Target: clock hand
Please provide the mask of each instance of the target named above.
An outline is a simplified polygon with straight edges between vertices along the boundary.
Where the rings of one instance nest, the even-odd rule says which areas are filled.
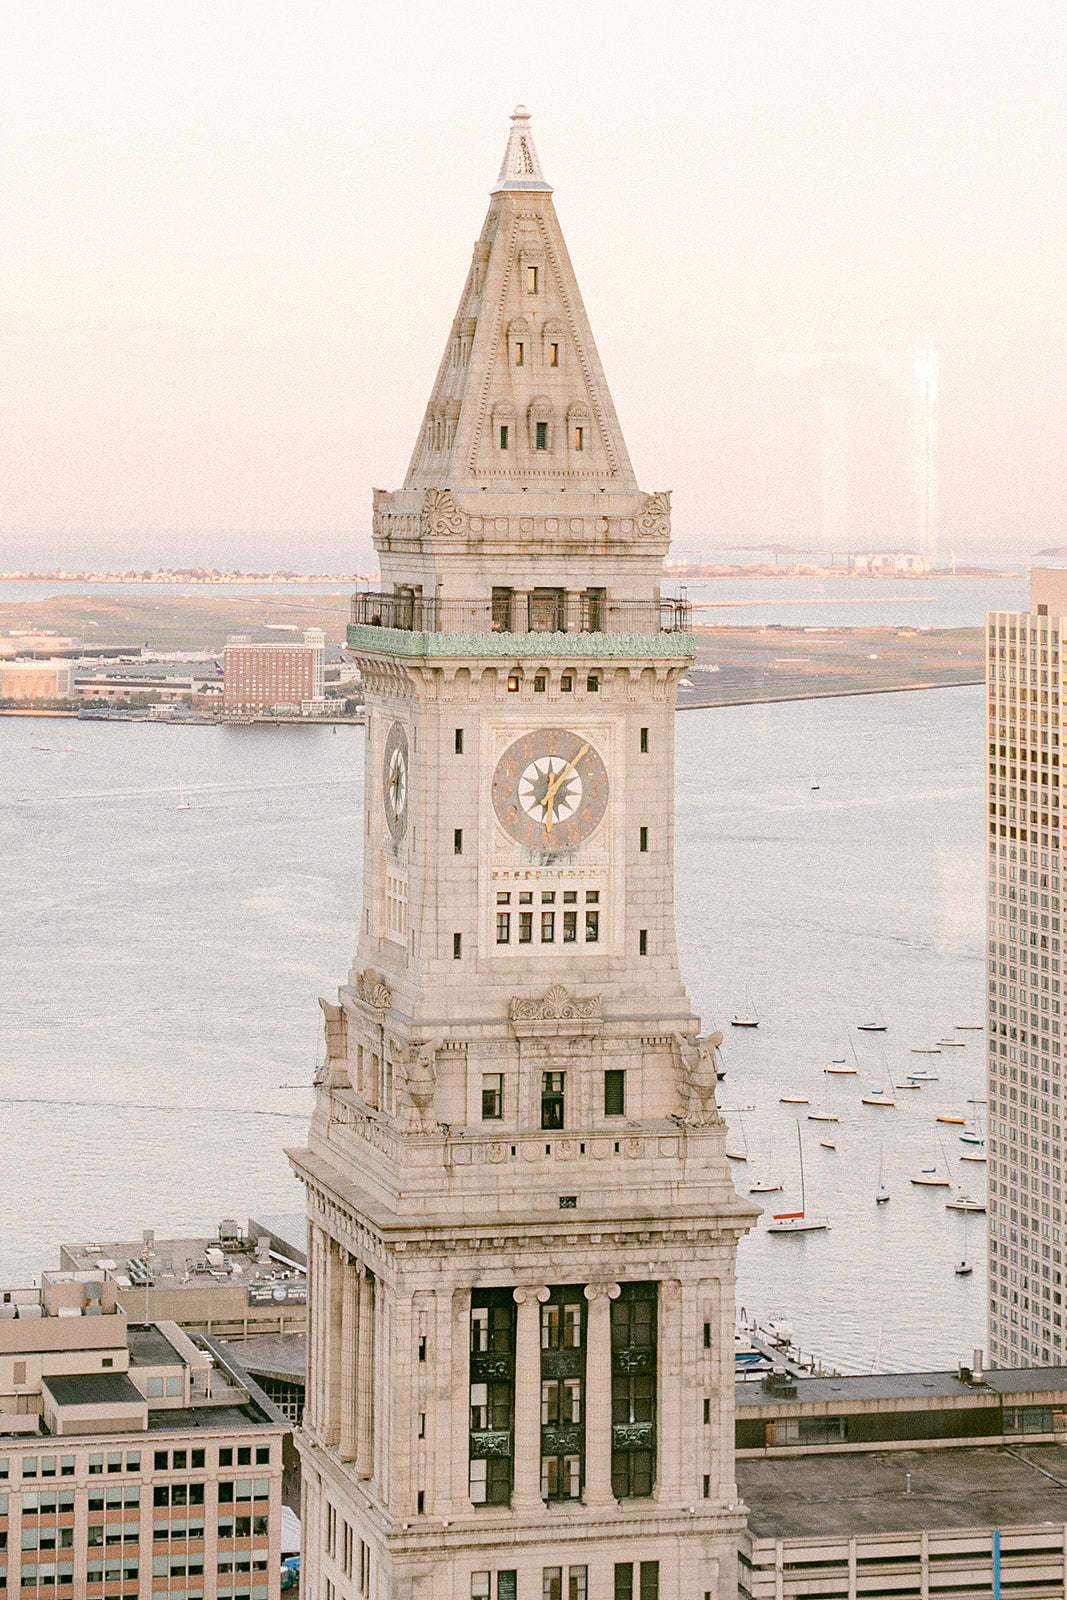
[[[577,764],[589,750],[590,746],[587,741],[564,769],[554,778],[550,778],[542,804],[546,812],[545,828],[550,831],[552,826],[552,813],[559,788],[574,770]]]

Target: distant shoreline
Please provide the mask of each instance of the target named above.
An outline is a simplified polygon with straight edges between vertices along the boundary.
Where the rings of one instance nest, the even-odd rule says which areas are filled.
[[[380,574],[331,573],[312,574],[223,572],[204,569],[161,569],[147,573],[74,572],[61,569],[49,571],[0,571],[0,583],[47,583],[119,586],[190,586],[213,587],[242,585],[287,586],[332,585],[364,585],[380,583]],[[823,567],[803,565],[777,566],[767,563],[733,566],[710,564],[667,566],[662,574],[666,581],[695,582],[738,579],[775,579],[838,578],[884,582],[896,580],[909,581],[974,578],[985,579],[1019,578],[1018,572],[967,566],[935,569],[924,573],[901,571],[859,571],[841,566]]]

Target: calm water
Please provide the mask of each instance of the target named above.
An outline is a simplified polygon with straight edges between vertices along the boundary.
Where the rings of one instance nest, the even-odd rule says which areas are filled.
[[[5,1171],[0,1284],[26,1283],[66,1239],[138,1237],[141,1230],[209,1229],[219,1218],[301,1206],[280,1147],[303,1140],[321,1031],[316,995],[333,993],[351,959],[359,910],[363,738],[361,729],[164,727],[0,718],[0,845],[5,891],[0,907],[0,1105]],[[852,1371],[870,1368],[881,1327],[887,1367],[949,1363],[983,1341],[983,1218],[971,1219],[972,1279],[954,1277],[965,1224],[944,1209],[945,1191],[914,1191],[906,1178],[937,1156],[935,1113],[982,1094],[980,1035],[938,1057],[913,1057],[908,1049],[982,1017],[982,691],[957,690],[690,712],[678,719],[678,921],[684,976],[709,1025],[726,1025],[724,1107],[740,1109],[751,1157],[738,1182],[770,1160],[789,1186],[767,1210],[792,1210],[797,1193],[796,1110],[778,1104],[780,1093],[808,1093],[840,1112],[835,1154],[819,1148],[828,1126],[803,1121],[809,1211],[829,1215],[833,1230],[803,1238],[768,1238],[761,1226],[740,1252],[741,1301],[752,1311],[788,1314],[804,1346]],[[939,1064],[943,1080],[880,1112],[859,1106],[861,1086],[884,1082],[882,1040],[895,1078],[918,1062]],[[832,1080],[821,1071],[854,1040],[865,1077]],[[958,1128],[940,1129],[952,1167],[981,1192],[985,1169],[958,1165]],[[750,990],[762,1025],[748,1034],[727,1025]],[[855,1025],[873,1004],[886,1012],[886,1035],[857,1035]],[[874,1208],[880,1146],[893,1200]]]

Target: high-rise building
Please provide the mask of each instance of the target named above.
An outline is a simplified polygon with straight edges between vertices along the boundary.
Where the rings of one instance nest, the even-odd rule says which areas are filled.
[[[1031,611],[990,613],[987,620],[988,784],[988,1107],[989,1347],[991,1359],[1003,1366],[1063,1361],[1063,1049],[1061,895],[1061,651],[1067,619],[1067,571],[1034,569],[1031,574]]]
[[[223,712],[234,714],[268,711],[306,715],[321,712],[326,706],[324,683],[324,634],[320,628],[305,629],[302,643],[253,643],[245,636],[231,636],[224,647]]]
[[[737,1544],[744,1520],[733,1480],[734,1272],[736,1241],[757,1215],[732,1189],[715,1092],[718,1034],[703,1039],[678,975],[673,914],[673,724],[676,684],[693,656],[686,605],[660,597],[661,568],[669,542],[669,495],[640,491],[633,473],[553,206],[520,106],[403,488],[375,494],[374,535],[382,566],[381,592],[357,595],[348,645],[366,684],[367,723],[363,906],[357,959],[336,1005],[324,1002],[327,1047],[307,1149],[290,1153],[309,1203],[309,1382],[301,1448],[305,1494],[303,1582],[314,1596],[486,1600],[725,1600],[737,1592]]]

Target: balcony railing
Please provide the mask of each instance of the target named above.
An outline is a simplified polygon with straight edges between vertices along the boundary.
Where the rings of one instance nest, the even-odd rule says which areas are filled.
[[[353,595],[351,617],[352,623],[415,632],[454,634],[527,633],[601,633],[627,635],[685,632],[692,630],[690,602],[676,598],[647,601],[615,601],[597,596],[544,591],[475,600],[441,600],[406,591],[390,594],[370,591]]]

